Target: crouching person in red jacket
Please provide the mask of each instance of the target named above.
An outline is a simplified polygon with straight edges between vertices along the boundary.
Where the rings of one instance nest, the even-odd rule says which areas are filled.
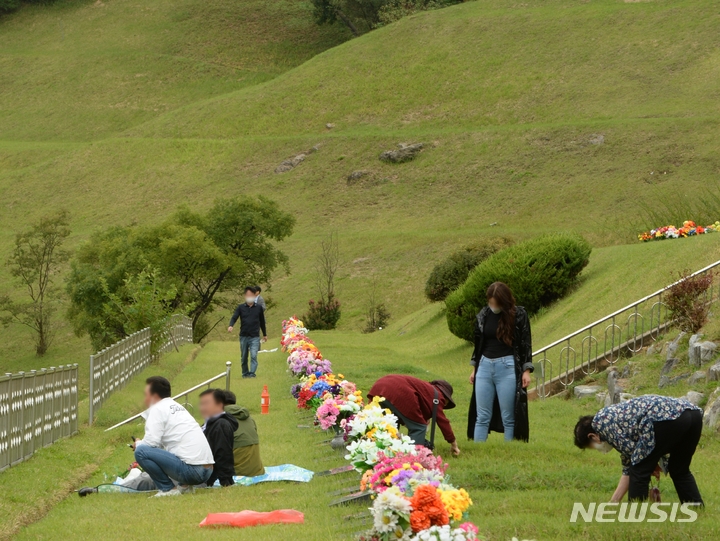
[[[444,380],[438,380],[427,382],[411,376],[401,375],[389,375],[381,378],[373,385],[368,394],[370,400],[377,396],[385,399],[382,406],[391,410],[393,414],[397,416],[400,423],[408,429],[409,437],[418,445],[424,445],[432,449],[434,442],[430,442],[426,439],[428,423],[432,421],[434,401],[438,401],[436,407],[436,422],[446,440],[451,446],[452,454],[457,457],[460,453],[450,422],[445,415],[444,410],[455,408],[455,404],[452,399],[453,391],[452,385]]]

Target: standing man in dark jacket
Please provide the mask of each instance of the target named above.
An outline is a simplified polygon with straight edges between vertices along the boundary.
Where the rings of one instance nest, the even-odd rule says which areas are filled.
[[[230,486],[234,484],[233,478],[235,474],[233,449],[234,433],[238,426],[237,420],[224,411],[225,391],[218,389],[209,389],[200,394],[200,412],[205,420],[203,431],[213,454],[215,463],[212,475],[207,481],[207,485],[212,486],[217,479],[222,486]]]
[[[452,454],[457,457],[460,453],[450,422],[444,414],[444,410],[456,407],[452,399],[453,389],[451,384],[443,380],[436,380],[429,383],[411,376],[401,375],[388,375],[377,380],[368,393],[368,398],[380,397],[385,399],[383,406],[389,409],[408,430],[410,438],[418,445],[426,445],[426,438],[428,423],[432,419],[434,400],[438,400],[436,407],[436,422],[446,440],[451,446]]]
[[[264,311],[256,302],[256,295],[253,287],[249,286],[245,288],[245,302],[237,307],[233,314],[227,331],[231,333],[236,322],[239,318],[241,324],[240,337],[240,343],[242,366],[242,378],[252,378],[256,377],[257,364],[257,356],[261,342],[260,333],[262,330],[262,343],[267,340],[266,324],[265,322]],[[248,369],[248,357],[250,357],[250,366]]]

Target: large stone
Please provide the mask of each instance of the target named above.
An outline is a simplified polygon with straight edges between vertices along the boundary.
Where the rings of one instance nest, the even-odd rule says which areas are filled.
[[[711,394],[705,408],[703,422],[705,426],[717,432],[720,428],[720,386]]]
[[[611,404],[615,404],[619,403],[620,399],[620,394],[622,393],[622,389],[618,383],[619,376],[617,370],[613,369],[608,371],[607,379],[607,383],[608,389],[606,403],[609,401]]]
[[[289,171],[293,169],[305,160],[307,154],[301,153],[285,160],[275,169],[275,173],[283,173]]]
[[[701,358],[700,343],[702,339],[703,334],[695,334],[690,337],[688,350],[689,362],[690,366],[701,366]]]
[[[690,377],[690,373],[686,373],[670,378],[666,375],[662,375],[659,382],[658,387],[661,388],[677,384],[680,380],[686,379]]]
[[[356,170],[348,175],[347,180],[348,186],[356,183],[364,177],[369,176],[370,172],[366,170]]]
[[[693,391],[688,391],[688,393],[683,397],[682,398],[695,405],[698,405],[704,397],[704,394],[699,392]]]
[[[708,381],[720,381],[720,361],[717,362],[708,369],[706,375]]]
[[[597,385],[579,385],[574,388],[574,394],[576,398],[585,398],[594,396],[601,391],[601,387]]]
[[[631,375],[635,375],[636,371],[637,370],[633,370],[634,364],[630,361],[628,361],[623,368],[621,373],[621,377],[622,379],[626,379],[630,377]]]
[[[620,403],[625,402],[633,398],[635,398],[635,395],[628,393],[621,393],[620,396]]]
[[[695,385],[698,383],[703,382],[707,379],[707,375],[705,371],[696,371],[689,379],[689,384],[691,385]]]
[[[708,362],[712,361],[715,355],[717,348],[717,344],[711,341],[706,341],[699,344],[700,352],[700,358],[701,362]]]
[[[601,391],[596,394],[596,400],[602,404],[605,405],[608,394],[606,391]]]
[[[666,359],[672,359],[676,358],[677,350],[678,352],[679,344],[680,340],[685,336],[685,332],[680,332],[679,334],[673,341],[669,342],[666,351]]]
[[[394,163],[404,163],[413,160],[422,149],[424,145],[421,143],[408,144],[400,143],[397,150],[390,150],[380,153],[379,160]]]
[[[672,371],[672,369],[678,364],[679,360],[676,358],[669,358],[671,359],[667,359],[663,366],[661,370],[661,375],[665,375]]]

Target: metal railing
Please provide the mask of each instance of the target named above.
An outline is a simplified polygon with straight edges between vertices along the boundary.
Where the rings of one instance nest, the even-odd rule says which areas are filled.
[[[624,355],[632,355],[639,352],[648,343],[655,342],[674,323],[663,300],[667,290],[682,280],[679,280],[612,313],[534,352],[533,359],[536,369],[536,391],[538,398],[545,398],[556,391],[565,389],[574,383],[576,376],[580,377],[596,373],[606,367],[614,364]],[[711,272],[720,265],[719,260],[690,275],[694,277]],[[703,299],[709,304],[718,299],[712,284]]]
[[[60,439],[74,435],[78,432],[78,364],[15,373],[7,373],[0,377],[0,471],[27,459],[38,450],[51,444]]]
[[[230,387],[231,369],[232,364],[229,360],[226,364],[226,370],[223,372],[172,397],[176,401],[181,398],[185,398],[183,405],[188,409],[193,409],[189,402],[189,395],[203,388],[210,388],[211,384],[225,377],[225,389],[229,391]],[[126,419],[106,429],[105,432],[110,431],[118,427],[129,423],[142,417],[144,412],[142,412]]]
[[[95,354],[90,356],[89,403],[89,423],[92,424],[97,411],[112,393],[123,388],[134,375],[141,371],[153,360],[152,349],[153,338],[149,327],[133,334]],[[176,348],[180,345],[192,342],[192,321],[185,315],[175,315],[169,320],[167,335],[158,351],[164,353]]]

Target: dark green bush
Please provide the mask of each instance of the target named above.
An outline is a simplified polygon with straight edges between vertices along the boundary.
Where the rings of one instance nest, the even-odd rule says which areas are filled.
[[[485,239],[452,254],[447,259],[435,266],[428,278],[425,287],[425,295],[431,302],[443,301],[453,291],[463,284],[472,270],[479,264],[490,256],[499,251],[510,246],[515,242],[511,239],[504,237],[494,237],[496,238]]]
[[[316,301],[310,299],[308,312],[302,316],[302,320],[309,330],[330,330],[335,329],[340,318],[341,314],[340,302],[335,298],[333,294],[329,294],[327,300],[323,299]]]
[[[524,306],[531,315],[544,306],[563,296],[573,284],[581,271],[588,263],[592,247],[581,236],[568,234],[555,234],[540,237],[514,245],[491,256],[474,269],[463,286],[449,295],[446,300],[448,327],[453,334],[468,341],[473,339],[475,316],[486,303],[485,292],[492,283],[498,281],[505,282],[512,289],[518,304]]]
[[[0,0],[0,13],[8,13],[14,11],[18,8],[20,4],[20,0]]]

